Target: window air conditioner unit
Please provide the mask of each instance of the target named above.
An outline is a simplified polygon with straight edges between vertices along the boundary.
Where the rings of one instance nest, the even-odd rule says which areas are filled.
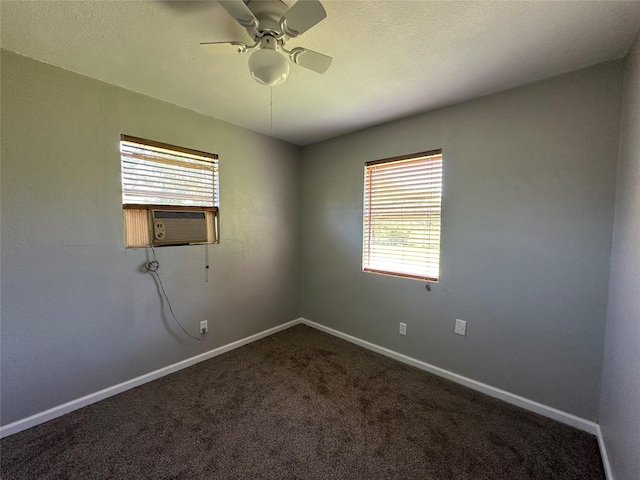
[[[207,243],[207,221],[204,211],[158,210],[154,209],[150,211],[152,230],[152,241],[154,245],[180,245],[196,243]]]

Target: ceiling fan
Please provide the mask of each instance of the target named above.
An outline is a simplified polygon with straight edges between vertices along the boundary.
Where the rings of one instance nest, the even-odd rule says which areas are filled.
[[[248,62],[251,75],[259,83],[270,86],[277,85],[285,82],[289,73],[289,64],[282,52],[286,53],[292,62],[321,74],[329,68],[333,58],[299,46],[288,51],[284,46],[288,39],[299,36],[314,26],[326,17],[326,12],[319,0],[299,0],[290,8],[281,0],[219,0],[220,5],[245,29],[254,42],[251,46],[239,41],[200,43],[201,47],[210,54],[241,54],[253,50]]]

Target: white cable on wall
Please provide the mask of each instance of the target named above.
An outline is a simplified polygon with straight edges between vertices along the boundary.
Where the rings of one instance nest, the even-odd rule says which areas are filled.
[[[158,272],[160,265],[156,257],[154,245],[150,244],[152,250],[153,256],[153,260],[145,264],[145,268],[151,273],[155,275],[158,281],[163,295],[168,305],[171,314],[173,318],[180,328],[185,334],[191,338],[200,341],[204,339],[205,333],[201,333],[199,337],[195,337],[185,330],[185,329],[178,320],[173,311],[171,304],[167,295],[164,288],[160,275]],[[207,262],[207,268],[208,266],[208,260]]]

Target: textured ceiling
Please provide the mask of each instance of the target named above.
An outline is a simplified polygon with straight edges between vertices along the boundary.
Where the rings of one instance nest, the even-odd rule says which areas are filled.
[[[334,57],[332,65],[323,76],[292,64],[290,77],[285,84],[271,88],[253,82],[247,68],[248,54],[213,57],[199,49],[199,42],[235,40],[250,42],[246,34],[215,1],[198,2],[142,1],[23,1],[1,0],[1,48],[182,106],[301,146],[422,111],[432,109],[624,56],[640,24],[640,2],[566,1],[480,1],[464,2],[323,0],[328,17],[299,38],[288,41],[287,47],[302,46]]]

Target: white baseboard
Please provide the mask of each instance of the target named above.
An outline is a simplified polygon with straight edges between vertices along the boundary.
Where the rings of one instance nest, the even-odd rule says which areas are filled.
[[[599,426],[596,423],[536,402],[449,371],[371,343],[341,332],[306,319],[302,318],[301,323],[317,329],[360,346],[404,363],[434,374],[506,402],[555,420],[597,436]]]
[[[614,478],[605,444],[603,434],[599,424],[597,427],[597,437],[601,455],[603,466],[605,471],[606,479],[609,480],[614,480]]]
[[[0,439],[56,418],[73,411],[157,379],[240,347],[276,333],[301,323],[302,319],[297,319],[258,333],[171,365],[82,397],[6,425],[0,428]]]

